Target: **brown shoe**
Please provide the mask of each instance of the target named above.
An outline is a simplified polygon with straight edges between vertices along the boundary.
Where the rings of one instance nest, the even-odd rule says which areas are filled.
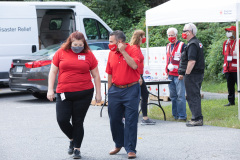
[[[117,154],[121,149],[122,148],[116,148],[112,150],[108,153],[111,155]]]
[[[132,159],[136,158],[136,154],[133,152],[129,152],[128,155],[128,159]]]

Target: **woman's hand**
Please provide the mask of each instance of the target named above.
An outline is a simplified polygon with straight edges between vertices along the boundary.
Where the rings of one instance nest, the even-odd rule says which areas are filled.
[[[96,94],[95,99],[96,99],[96,103],[100,103],[102,99],[101,94]]]
[[[53,101],[55,98],[55,94],[53,90],[49,91],[47,93],[47,99],[51,101]]]

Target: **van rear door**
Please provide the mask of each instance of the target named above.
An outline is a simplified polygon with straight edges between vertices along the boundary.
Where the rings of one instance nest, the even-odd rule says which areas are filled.
[[[1,63],[0,72],[0,82],[3,79],[8,80],[8,72],[11,66],[12,59],[17,58],[23,55],[29,55],[38,50],[38,33],[37,24],[36,9],[35,7],[25,3],[20,4],[20,3],[14,4],[16,3],[0,3],[0,60],[0,65]]]

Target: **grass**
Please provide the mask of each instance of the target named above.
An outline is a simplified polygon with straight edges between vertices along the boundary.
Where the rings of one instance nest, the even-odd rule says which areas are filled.
[[[215,82],[207,81],[203,81],[202,86],[202,91],[208,92],[219,93],[228,93],[227,86],[227,82]],[[235,91],[237,91],[237,85],[235,85]]]
[[[228,103],[227,99],[219,99],[217,100],[202,100],[202,113],[204,117],[204,125],[218,126],[221,127],[235,128],[240,129],[240,122],[238,119],[238,105],[237,98],[235,102],[236,106],[225,107],[222,105]],[[151,108],[148,113],[148,114],[150,118],[164,120],[163,114],[159,107],[155,106],[151,106]],[[174,121],[174,119],[172,116],[172,112],[171,105],[163,107],[166,115],[166,120],[169,121]],[[187,104],[187,119],[190,120],[191,118],[191,113]]]
[[[236,106],[224,107],[223,105],[228,103],[227,97],[226,99],[203,100],[202,101],[202,113],[204,117],[204,125],[209,125],[222,127],[235,128],[240,129],[240,120],[238,120],[238,101],[236,97],[235,102]],[[219,93],[228,93],[227,88],[227,83],[225,82],[218,83],[209,81],[203,81],[202,86],[202,91],[208,92]],[[148,113],[148,114],[150,118],[164,120],[163,114],[159,107],[155,106],[151,106],[151,108]],[[172,116],[172,112],[171,105],[163,107],[166,115],[166,120],[169,121],[175,121],[173,117]],[[191,112],[187,103],[187,119],[190,120],[191,118]],[[235,91],[237,91],[237,85],[235,85]]]

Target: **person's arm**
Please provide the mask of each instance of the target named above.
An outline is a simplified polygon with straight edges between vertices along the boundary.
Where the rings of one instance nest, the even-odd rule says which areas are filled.
[[[58,72],[58,67],[56,67],[52,62],[49,74],[48,83],[48,87],[47,98],[51,101],[53,101],[54,97],[55,99],[54,89],[54,85],[56,76]]]
[[[198,57],[198,49],[196,45],[195,44],[191,44],[188,49],[188,61],[186,70],[185,74],[190,74],[195,65],[197,57]]]
[[[112,75],[108,74],[108,91],[112,85]]]
[[[190,74],[196,62],[195,60],[189,60],[187,66],[186,73],[184,74]]]
[[[126,46],[126,44],[120,43],[119,42],[118,47],[120,52],[121,52],[127,63],[132,69],[136,70],[138,67],[137,63],[136,63],[132,57],[130,56],[129,55],[125,50]]]
[[[142,77],[140,76],[139,82],[140,86],[142,85],[143,81]]]
[[[94,82],[96,89],[96,94],[95,98],[97,103],[100,103],[102,99],[101,94],[101,82],[99,73],[98,66],[96,67],[92,70],[90,71],[92,76],[94,80]]]

